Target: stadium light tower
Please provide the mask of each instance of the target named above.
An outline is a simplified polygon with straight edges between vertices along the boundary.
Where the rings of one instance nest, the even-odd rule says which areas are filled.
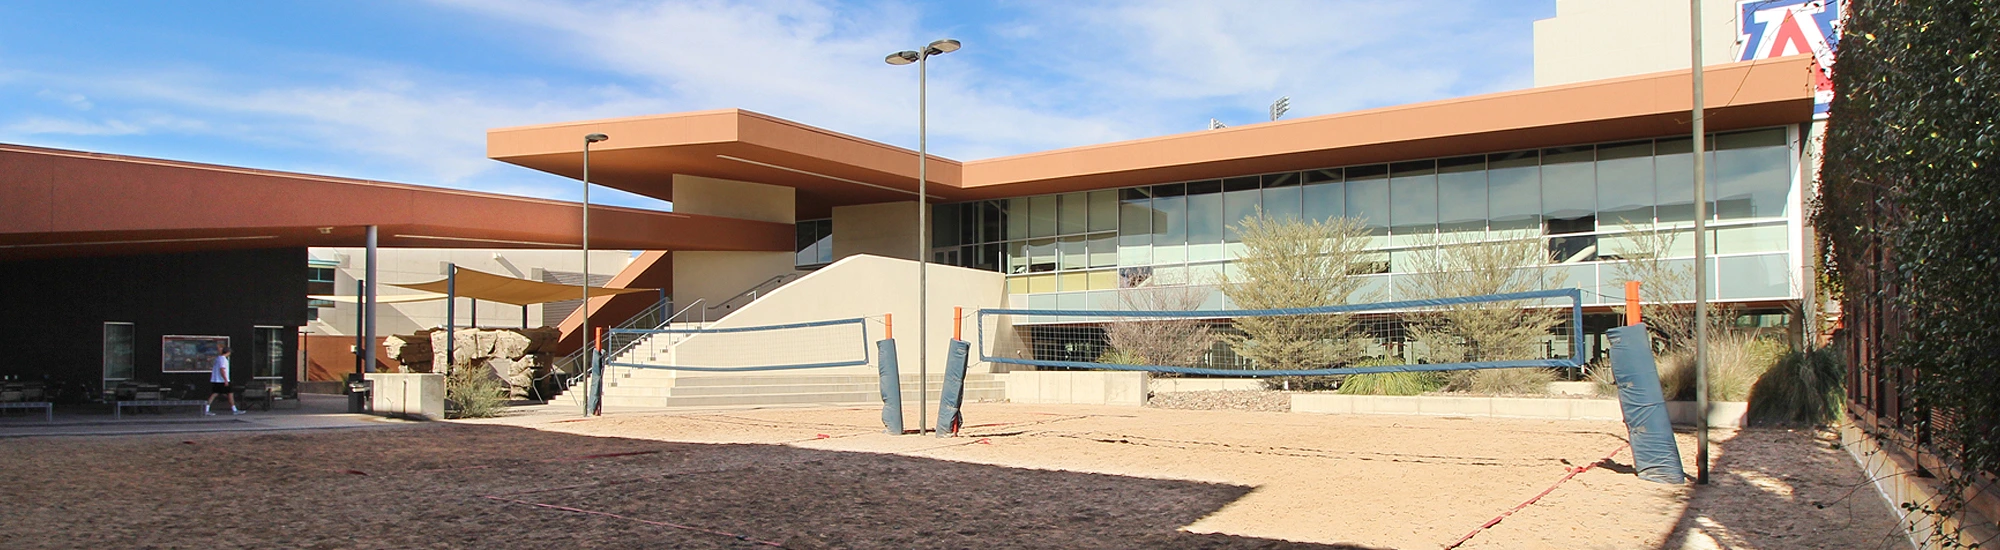
[[[591,375],[591,385],[587,401],[585,415],[601,415],[601,405],[603,384],[601,366],[596,356],[595,341],[591,333],[588,305],[590,295],[589,284],[590,272],[588,256],[589,252],[589,200],[590,183],[589,174],[591,145],[608,139],[607,134],[593,133],[584,137],[582,167],[583,198],[582,203],[582,274],[583,300],[578,309],[581,315],[580,333],[584,340],[584,352]]]
[[[962,46],[959,41],[951,39],[939,39],[925,46],[921,52],[906,50],[890,54],[884,60],[890,65],[918,64],[919,69],[919,153],[917,243],[917,260],[919,269],[918,340],[919,362],[919,434],[927,429],[927,296],[927,278],[929,250],[927,208],[927,77],[926,62],[929,57],[957,51]]]

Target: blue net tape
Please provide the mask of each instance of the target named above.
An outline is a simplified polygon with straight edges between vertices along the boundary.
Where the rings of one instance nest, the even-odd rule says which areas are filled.
[[[1137,371],[1229,377],[1315,376],[1368,374],[1394,372],[1421,372],[1513,368],[1565,368],[1578,367],[1582,364],[1568,359],[1551,359],[1507,361],[1448,363],[1309,369],[1270,370],[1248,369],[1222,369],[1144,365],[1129,365],[1102,363],[996,358],[982,358],[986,362],[1037,366],[1122,371]]]

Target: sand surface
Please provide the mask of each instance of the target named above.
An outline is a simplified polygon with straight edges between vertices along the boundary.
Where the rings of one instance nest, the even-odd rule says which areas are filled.
[[[1900,548],[1893,514],[1826,434],[1766,430],[1716,431],[1714,485],[1698,488],[1641,482],[1631,475],[1621,426],[1616,423],[1306,414],[974,403],[966,408],[966,436],[948,439],[879,433],[879,411],[868,409],[788,409],[611,416],[591,419],[543,415],[389,428],[280,433],[0,439],[1,538],[8,547],[208,548],[245,546],[319,548],[545,548],[549,547],[1036,548],[1442,548],[1473,532],[1462,548]],[[1546,496],[1490,527],[1480,526],[1553,486]],[[1682,433],[1681,445],[1692,472],[1693,435]],[[1564,483],[1572,469],[1595,464]]]

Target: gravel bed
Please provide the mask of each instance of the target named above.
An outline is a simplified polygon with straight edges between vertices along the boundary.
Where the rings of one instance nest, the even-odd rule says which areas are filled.
[[[1197,410],[1238,410],[1272,412],[1289,412],[1292,392],[1269,390],[1220,390],[1214,391],[1160,392],[1153,393],[1147,403],[1148,407],[1168,409]]]

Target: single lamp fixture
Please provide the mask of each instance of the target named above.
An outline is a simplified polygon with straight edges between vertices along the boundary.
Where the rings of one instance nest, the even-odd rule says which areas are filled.
[[[591,143],[604,141],[608,139],[607,135],[599,133],[595,133],[585,136],[586,142]]]

